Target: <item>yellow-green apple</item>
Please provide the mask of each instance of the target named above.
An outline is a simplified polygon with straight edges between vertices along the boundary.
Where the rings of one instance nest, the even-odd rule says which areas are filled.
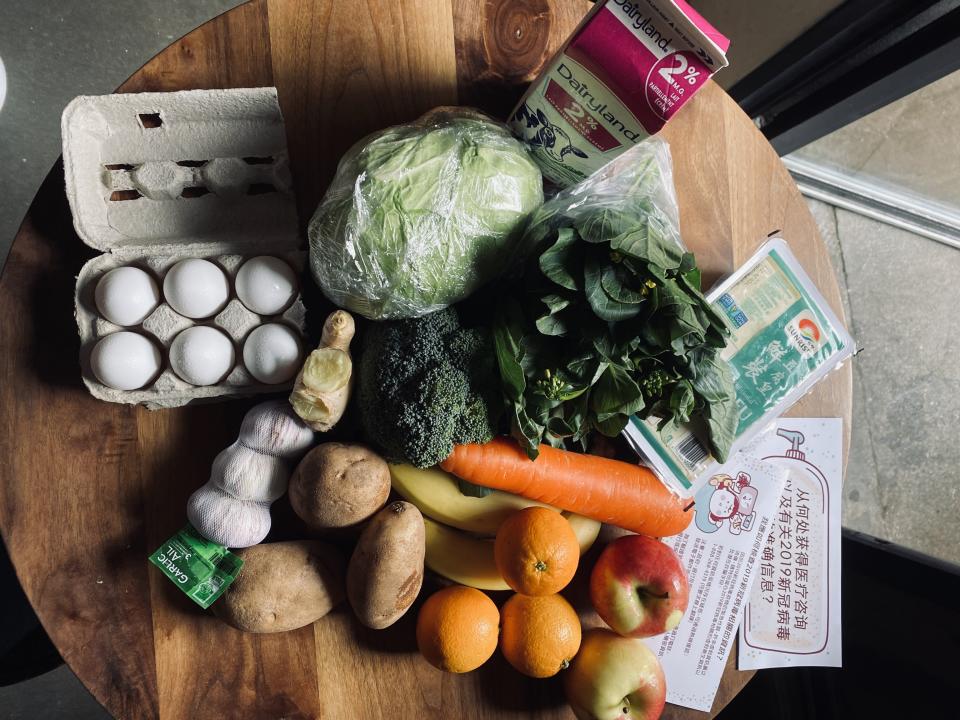
[[[590,593],[593,606],[602,619],[619,634],[628,637],[648,637],[673,630],[679,623],[687,607],[689,590],[687,578],[679,559],[672,549],[658,540],[640,535],[629,535],[616,539],[604,549],[596,562],[591,574]]]
[[[567,699],[578,720],[656,720],[662,713],[666,700],[666,685],[663,672],[657,657],[640,639],[623,637],[603,628],[593,628],[584,633],[580,649],[564,676]]]

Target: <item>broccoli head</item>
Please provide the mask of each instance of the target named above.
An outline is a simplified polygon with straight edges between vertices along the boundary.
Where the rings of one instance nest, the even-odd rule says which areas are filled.
[[[455,308],[448,308],[423,317],[375,324],[368,327],[361,350],[358,397],[361,421],[369,441],[382,449],[390,460],[407,462],[418,467],[432,466],[444,460],[452,451],[455,444],[486,442],[494,436],[501,409],[499,382],[491,338],[486,330],[462,328]]]

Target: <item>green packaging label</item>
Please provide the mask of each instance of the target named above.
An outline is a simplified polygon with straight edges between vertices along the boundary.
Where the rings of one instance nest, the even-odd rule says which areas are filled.
[[[742,436],[771,409],[775,407],[818,369],[846,347],[846,343],[820,309],[802,289],[796,277],[777,252],[772,252],[735,286],[720,296],[713,305],[725,313],[733,337],[722,355],[733,367],[740,417],[737,435]]]
[[[162,544],[149,558],[166,576],[197,604],[206,609],[224,592],[235,579],[243,565],[242,560],[224,547],[201,536],[191,525],[187,525]]]
[[[790,407],[821,378],[853,352],[852,340],[802,269],[783,240],[778,239],[768,243],[739,271],[708,296],[726,320],[732,335],[722,356],[732,367],[740,416],[734,450]],[[633,417],[626,431],[627,436],[674,488],[685,491],[700,486],[698,481],[717,464],[708,450],[698,429],[688,426],[658,429],[659,418],[643,420]]]

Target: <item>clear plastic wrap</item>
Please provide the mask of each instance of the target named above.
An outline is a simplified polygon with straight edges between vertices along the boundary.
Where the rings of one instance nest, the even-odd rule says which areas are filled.
[[[712,449],[725,458],[736,428],[737,412],[732,375],[720,356],[727,337],[725,321],[700,292],[700,271],[680,240],[679,216],[668,144],[650,137],[579,184],[563,191],[531,215],[521,248],[531,253],[516,301],[501,301],[494,332],[502,379],[511,407],[512,434],[533,456],[539,443],[586,448],[593,430],[611,437],[622,432],[634,415],[666,426],[694,421],[703,425]]]
[[[541,172],[524,149],[504,125],[466,108],[436,108],[412,123],[386,128],[358,142],[342,157],[334,178],[309,224],[310,264],[314,278],[330,301],[374,320],[422,316],[461,300],[485,283],[507,270],[526,216],[543,202]]]
[[[664,239],[686,253],[679,231],[679,212],[672,174],[672,160],[668,142],[651,136],[579,183],[563,190],[550,199],[531,216],[524,240],[525,245],[536,244],[555,227],[556,223],[551,222],[554,217],[560,218],[560,224],[595,218],[606,210],[611,221],[614,217],[635,222],[639,216]],[[618,229],[625,231],[636,228],[625,227],[619,228],[611,227],[610,231]]]

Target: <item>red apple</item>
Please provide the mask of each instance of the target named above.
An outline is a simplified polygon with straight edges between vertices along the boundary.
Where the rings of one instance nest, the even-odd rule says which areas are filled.
[[[655,539],[640,535],[629,535],[616,539],[603,550],[592,571],[590,585],[591,601],[598,614],[616,632],[626,637],[647,637],[671,631],[678,625],[688,605],[689,587],[685,572],[676,554],[665,544]]]
[[[666,685],[663,672],[656,655],[639,639],[622,637],[606,629],[594,628],[584,633],[580,649],[564,676],[567,699],[578,720],[655,720],[661,716],[666,700]]]

